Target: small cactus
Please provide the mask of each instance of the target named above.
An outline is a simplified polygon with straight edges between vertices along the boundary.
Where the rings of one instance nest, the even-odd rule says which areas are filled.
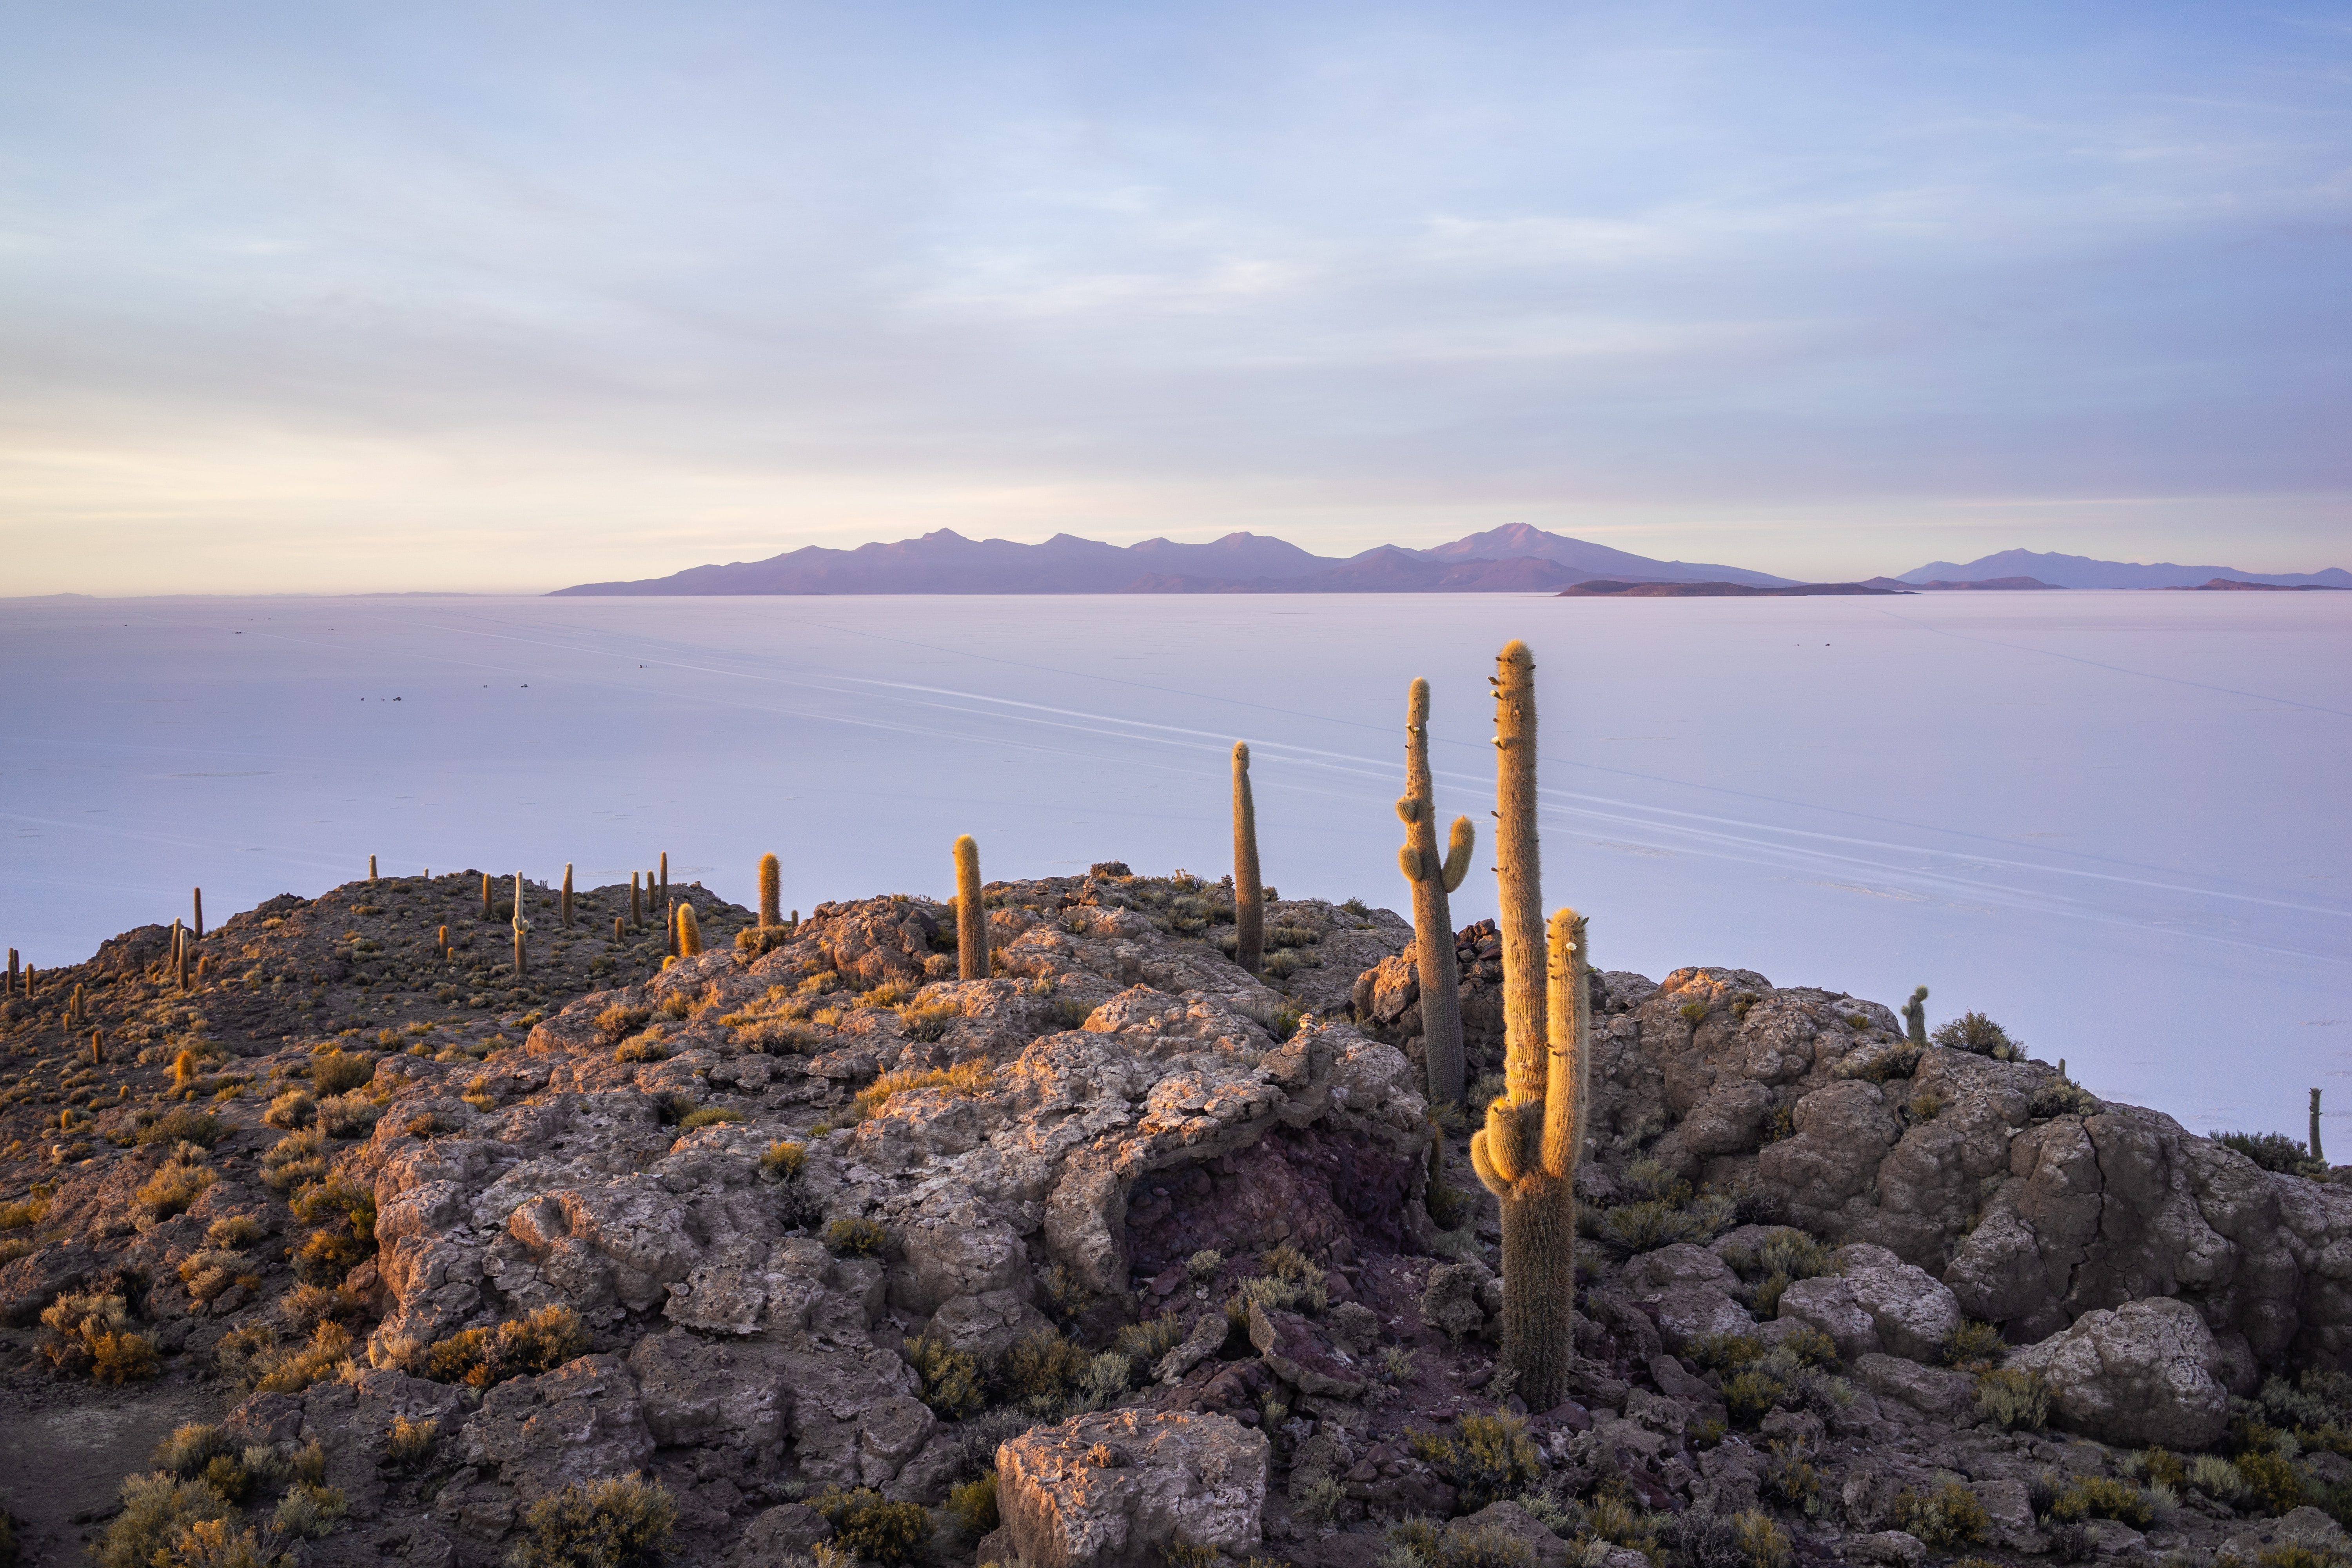
[[[698,957],[703,951],[695,909],[689,901],[682,901],[677,904],[677,944],[679,955],[683,958]]]
[[[960,980],[988,979],[991,967],[986,919],[976,842],[971,835],[961,836],[955,840],[952,850],[957,881],[956,906]]]
[[[1252,974],[1261,973],[1264,964],[1265,896],[1256,840],[1253,794],[1248,773],[1249,752],[1246,742],[1236,742],[1232,752],[1234,903],[1236,930],[1235,961]]]
[[[1926,1015],[1925,1003],[1929,994],[1927,986],[1923,984],[1918,986],[1902,1010],[1906,1028],[1906,1037],[1911,1045],[1925,1047],[1929,1043],[1925,1020]]]
[[[573,868],[572,863],[566,863],[561,891],[561,918],[562,926],[568,930],[573,926]]]
[[[761,856],[758,864],[759,926],[763,930],[781,926],[781,861],[774,853],[766,853]]]

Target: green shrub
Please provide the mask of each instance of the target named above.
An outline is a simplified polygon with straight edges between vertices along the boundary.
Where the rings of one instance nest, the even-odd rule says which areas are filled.
[[[2154,1519],[2154,1501],[2138,1488],[2106,1476],[2084,1476],[2074,1480],[2055,1497],[2047,1511],[2049,1517],[2062,1522],[2097,1519],[2112,1519],[2143,1531]]]
[[[1881,1085],[1896,1079],[1909,1079],[1915,1074],[1923,1053],[1919,1047],[1906,1043],[1855,1051],[1842,1058],[1832,1070],[1833,1078],[1856,1079]]]
[[[926,1334],[906,1342],[907,1358],[920,1378],[920,1398],[935,1412],[948,1420],[960,1420],[977,1413],[987,1405],[978,1356],[951,1348],[946,1342]]]
[[[135,1193],[136,1203],[149,1218],[159,1220],[185,1212],[216,1178],[214,1172],[200,1164],[185,1162],[175,1156],[161,1166]]]
[[[866,1217],[845,1217],[834,1220],[826,1227],[824,1237],[825,1245],[837,1255],[846,1257],[871,1257],[881,1253],[887,1246],[888,1238],[887,1228],[879,1222]]]
[[[315,1093],[321,1097],[340,1094],[370,1082],[375,1074],[374,1059],[362,1054],[348,1053],[339,1049],[313,1058],[311,1079]]]
[[[496,1326],[466,1330],[434,1343],[425,1352],[423,1375],[433,1381],[486,1389],[511,1378],[545,1373],[587,1352],[591,1339],[572,1307],[552,1303]]]
[[[1810,1516],[1821,1511],[1821,1476],[1817,1468],[1811,1464],[1803,1440],[1771,1440],[1760,1485],[1765,1495]]]
[[[2253,1505],[2271,1514],[2284,1514],[2302,1503],[2305,1486],[2302,1471],[2274,1449],[2253,1449],[2239,1454],[2233,1463]]]
[[[333,1531],[347,1512],[347,1500],[342,1490],[298,1480],[280,1501],[273,1518],[274,1528],[284,1533],[307,1539],[320,1539]]]
[[[1793,1544],[1788,1533],[1768,1514],[1759,1510],[1746,1510],[1735,1515],[1733,1521],[1735,1543],[1748,1568],[1788,1568],[1793,1558]]]
[[[913,1560],[930,1538],[934,1529],[928,1510],[917,1502],[887,1502],[878,1491],[865,1487],[847,1491],[834,1488],[808,1500],[808,1505],[835,1526],[835,1545],[886,1568],[894,1568]]]
[[[676,1505],[666,1487],[635,1474],[586,1486],[572,1485],[534,1500],[523,1517],[521,1540],[508,1558],[513,1568],[657,1568],[675,1545]]]
[[[2009,1037],[2001,1026],[1981,1013],[1970,1012],[1937,1026],[1929,1037],[1931,1044],[1938,1047],[1961,1050],[2002,1060],[2019,1060],[2024,1057],[2022,1043]]]
[[[1999,1328],[1986,1322],[1967,1321],[1945,1337],[1940,1347],[1941,1358],[1945,1365],[1972,1372],[1989,1371],[2000,1366],[2006,1354],[2007,1347]]]
[[[1685,1346],[1685,1354],[1705,1369],[1729,1373],[1761,1359],[1766,1351],[1761,1340],[1751,1334],[1730,1332],[1717,1332],[1696,1336]]]
[[[133,1142],[142,1146],[166,1143],[188,1142],[208,1149],[227,1132],[227,1126],[211,1114],[183,1107],[175,1109],[137,1131]]]
[[[290,1130],[310,1125],[317,1119],[317,1103],[311,1093],[298,1088],[291,1088],[273,1098],[264,1114],[263,1121],[269,1126]]]
[[[998,1473],[992,1467],[977,1479],[953,1487],[949,1493],[947,1504],[950,1518],[967,1536],[975,1539],[986,1535],[999,1527]]]
[[[1977,1408],[2002,1430],[2039,1430],[2047,1424],[2051,1396],[2048,1384],[2040,1373],[2032,1370],[1995,1369],[1979,1374],[1974,1395]]]
[[[2264,1171],[2293,1174],[2324,1174],[2326,1165],[2311,1162],[2304,1143],[2278,1133],[2226,1132],[2214,1135],[2214,1141],[2248,1157]]]
[[[1965,1483],[1948,1479],[1922,1495],[1906,1487],[1895,1499],[1894,1510],[1897,1527],[1919,1539],[1934,1552],[1946,1552],[1990,1539],[1991,1518],[1982,1502]]]
[[[1503,1409],[1490,1415],[1468,1412],[1459,1416],[1454,1436],[1417,1431],[1409,1434],[1412,1451],[1444,1476],[1458,1490],[1465,1511],[1475,1512],[1495,1501],[1515,1497],[1541,1478],[1541,1465],[1536,1446],[1527,1433],[1526,1419]]]
[[[156,1563],[173,1563],[173,1548],[194,1526],[206,1521],[224,1521],[232,1507],[220,1494],[200,1481],[179,1479],[161,1472],[126,1478],[121,1486],[122,1509],[91,1555],[99,1568],[152,1568]]]
[[[2103,1104],[2086,1090],[2071,1082],[2061,1079],[2040,1085],[2029,1094],[2027,1110],[2030,1121],[2042,1121],[2063,1115],[2087,1116],[2098,1113]]]
[[[1058,1395],[1076,1384],[1084,1374],[1090,1358],[1085,1349],[1051,1329],[1040,1329],[1014,1343],[1004,1355],[998,1377],[1008,1397],[1025,1400],[1044,1395]]]
[[[1727,1413],[1734,1423],[1742,1426],[1756,1426],[1776,1405],[1790,1395],[1790,1390],[1785,1383],[1756,1366],[1742,1369],[1725,1380],[1723,1391]]]
[[[2189,1462],[2188,1479],[2189,1486],[2199,1492],[2219,1500],[2234,1502],[2243,1497],[2247,1489],[2236,1466],[2221,1456],[2203,1453]]]

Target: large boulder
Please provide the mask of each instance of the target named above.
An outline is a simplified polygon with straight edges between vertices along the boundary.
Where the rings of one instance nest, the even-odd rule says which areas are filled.
[[[1123,1409],[1086,1415],[1055,1426],[1037,1428],[1003,1443],[997,1452],[1000,1512],[1024,1568],[1156,1568],[1166,1548],[1178,1542],[1248,1557],[1261,1540],[1271,1449],[1264,1435],[1213,1414],[1161,1414]]]
[[[1962,1325],[1963,1317],[1953,1291],[1921,1268],[1906,1263],[1884,1247],[1859,1242],[1841,1249],[1836,1257],[1840,1273],[1857,1306],[1870,1317],[1879,1343],[1891,1354],[1925,1363],[1937,1359],[1945,1339]]]
[[[2106,1443],[2127,1447],[2159,1446],[2185,1451],[2207,1447],[2221,1436],[2228,1424],[2229,1395],[2218,1374],[2222,1360],[2214,1337],[2195,1308],[2173,1298],[2152,1298],[2088,1313],[2066,1330],[2010,1353],[2009,1366],[2039,1372],[2051,1385],[2056,1424]]]

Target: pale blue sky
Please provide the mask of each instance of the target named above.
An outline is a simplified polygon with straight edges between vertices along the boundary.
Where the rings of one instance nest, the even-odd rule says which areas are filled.
[[[1816,577],[1862,575],[2014,546],[2298,571],[2352,560],[2352,5],[36,5],[6,0],[0,16],[0,528],[11,592],[545,587],[948,527],[973,535],[1208,538],[1240,526],[1335,553],[1524,521],[1642,552]]]

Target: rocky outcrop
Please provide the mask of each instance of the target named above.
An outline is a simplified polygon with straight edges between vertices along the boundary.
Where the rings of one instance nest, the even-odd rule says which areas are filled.
[[[1260,1544],[1268,1479],[1269,1447],[1264,1436],[1219,1415],[1150,1414],[1124,1410],[1085,1415],[1052,1427],[1038,1428],[1005,1443],[997,1452],[999,1510],[1024,1568],[1152,1568],[1172,1544],[1206,1547],[1245,1558]]]
[[[2220,1380],[2221,1354],[2213,1336],[2194,1307],[2174,1299],[2154,1298],[2091,1312],[2045,1341],[2011,1352],[2009,1365],[2040,1373],[2050,1384],[2057,1424],[2103,1441],[2129,1447],[2158,1446],[2193,1452],[2218,1440],[2229,1423],[2229,1394]]]

